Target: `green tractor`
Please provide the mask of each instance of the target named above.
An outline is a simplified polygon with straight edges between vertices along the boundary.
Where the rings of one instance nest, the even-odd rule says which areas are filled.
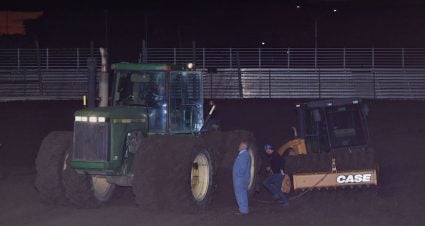
[[[120,63],[112,65],[114,73],[113,93],[111,99],[111,106],[79,110],[75,112],[74,132],[58,131],[52,132],[43,140],[36,160],[37,176],[35,185],[39,192],[42,201],[47,203],[72,204],[85,207],[96,206],[110,199],[116,186],[131,186],[138,202],[144,205],[153,205],[152,197],[159,192],[163,195],[156,200],[159,204],[164,196],[179,193],[178,202],[188,202],[203,207],[208,205],[216,184],[213,178],[221,165],[217,162],[222,159],[224,147],[219,144],[225,137],[222,133],[218,142],[208,142],[208,120],[215,107],[214,105],[204,121],[202,73],[173,65]],[[251,184],[255,184],[256,155],[253,144],[250,152],[253,160]],[[244,134],[241,139],[254,142],[252,135]]]

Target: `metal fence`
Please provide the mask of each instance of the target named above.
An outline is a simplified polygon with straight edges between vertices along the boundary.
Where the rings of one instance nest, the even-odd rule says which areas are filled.
[[[22,99],[35,98],[35,97],[43,99],[47,98],[50,99],[81,99],[83,95],[87,94],[87,70],[83,70],[79,71],[70,69],[57,70],[53,70],[43,71],[41,81],[37,70],[24,70],[0,71],[0,99],[11,99],[15,98]]]
[[[185,64],[191,62],[196,64],[197,68],[237,68],[238,66],[242,68],[352,68],[425,68],[425,48],[421,49],[417,48],[388,48],[384,49],[380,48],[322,48],[318,49],[310,48],[219,48],[212,49],[208,48],[199,48],[195,49],[185,48],[154,48],[146,50],[147,60],[150,63],[156,63]]]
[[[98,51],[92,51],[89,49],[0,49],[0,99],[6,100],[11,99],[80,99],[83,95],[87,93],[87,60],[91,55],[96,59],[100,70],[100,55]]]
[[[91,50],[86,48],[84,49],[76,48],[78,49],[0,49],[0,70],[27,70],[40,68],[43,70],[53,70],[57,69],[62,70],[86,70],[87,66],[87,58],[91,56],[95,57],[99,63],[100,61],[100,55],[99,51],[95,51],[91,52]]]
[[[316,49],[267,48],[248,49],[244,48],[212,49],[208,48],[186,49],[146,49],[144,58],[149,63],[164,63],[182,65],[192,61],[204,75],[204,97],[209,98],[311,98],[356,97],[382,99],[425,99],[425,49],[352,49],[348,48],[334,49]],[[87,92],[87,59],[91,54],[89,49],[0,49],[0,99],[15,98],[28,99],[29,97],[55,99],[78,99]],[[100,68],[100,55],[98,51],[94,51],[93,55],[96,59]]]
[[[204,96],[208,98],[216,99],[227,98],[327,98],[350,97],[359,97],[369,99],[425,99],[425,69],[275,69],[271,68],[269,69],[242,69],[239,71],[236,69],[228,69],[218,70],[217,73],[204,73]],[[239,75],[242,85],[241,90],[239,87]]]

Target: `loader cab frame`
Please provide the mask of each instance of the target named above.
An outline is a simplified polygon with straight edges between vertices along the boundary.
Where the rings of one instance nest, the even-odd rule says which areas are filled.
[[[321,100],[297,105],[299,122],[299,136],[305,140],[306,146],[308,152],[318,153],[336,151],[360,148],[367,148],[369,135],[366,118],[367,120],[368,109],[366,104],[359,99],[334,99],[332,100]]]

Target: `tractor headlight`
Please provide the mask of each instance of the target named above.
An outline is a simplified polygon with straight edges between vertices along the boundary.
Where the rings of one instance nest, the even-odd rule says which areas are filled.
[[[97,122],[97,117],[95,116],[90,116],[89,118],[89,122],[92,122],[93,123]]]
[[[106,117],[102,117],[92,116],[89,117],[85,116],[75,116],[75,121],[78,122],[86,122],[95,123],[99,122],[102,123],[106,122]]]

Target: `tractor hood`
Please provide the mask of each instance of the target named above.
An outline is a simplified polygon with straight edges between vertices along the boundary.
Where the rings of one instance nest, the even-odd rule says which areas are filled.
[[[74,113],[74,116],[85,116],[90,117],[92,116],[109,118],[110,119],[146,119],[147,117],[147,107],[141,106],[115,106],[111,107],[102,107],[90,109],[85,109],[79,110]]]

